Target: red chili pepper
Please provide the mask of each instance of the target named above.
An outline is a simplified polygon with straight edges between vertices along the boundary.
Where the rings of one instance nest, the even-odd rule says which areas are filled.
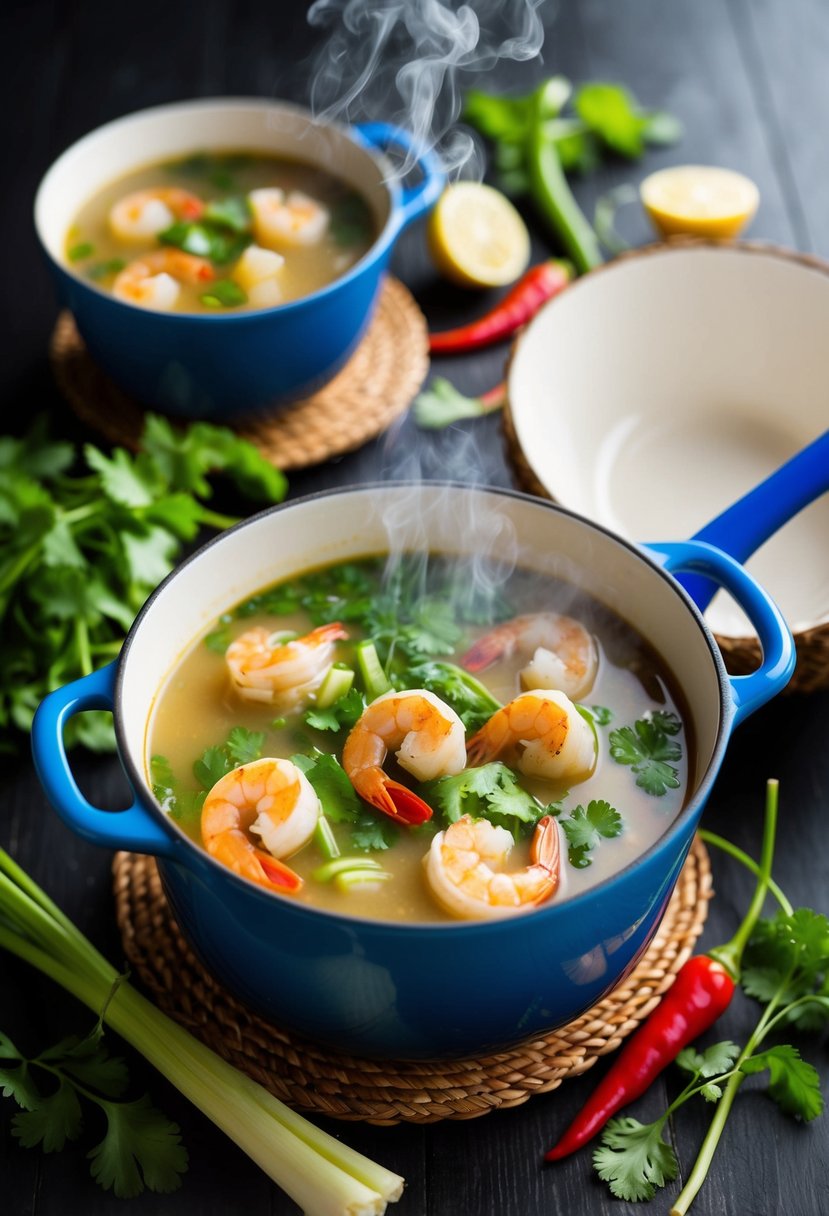
[[[682,1050],[712,1025],[729,1004],[735,987],[735,981],[723,965],[707,954],[690,958],[679,971],[672,986],[646,1022],[631,1036],[607,1074],[556,1145],[546,1153],[545,1160],[558,1160],[577,1150],[593,1137],[618,1110],[643,1094],[659,1074]]]
[[[757,884],[749,907],[737,931],[730,941],[704,955],[692,956],[680,969],[673,984],[646,1022],[632,1035],[591,1097],[556,1144],[545,1155],[545,1160],[556,1161],[579,1149],[593,1137],[617,1111],[641,1096],[659,1074],[681,1051],[714,1023],[729,1004],[740,974],[742,954],[762,909],[770,879],[777,814],[777,781],[768,781],[762,851]]]
[[[571,272],[569,266],[561,261],[550,260],[532,267],[488,314],[467,325],[439,333],[430,335],[429,344],[430,354],[459,353],[480,348],[510,336],[531,319],[544,303],[559,293],[570,282]]]

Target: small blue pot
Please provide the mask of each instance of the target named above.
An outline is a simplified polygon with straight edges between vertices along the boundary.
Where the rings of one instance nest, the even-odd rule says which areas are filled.
[[[395,240],[406,226],[432,207],[445,181],[437,156],[416,150],[407,132],[381,122],[348,128],[314,122],[306,111],[284,103],[241,99],[221,99],[172,104],[136,113],[95,130],[65,151],[43,178],[35,202],[35,227],[53,273],[62,305],[70,309],[92,357],[124,391],[145,405],[179,417],[226,421],[303,396],[319,388],[341,368],[357,346],[370,322]],[[361,193],[371,209],[378,236],[365,256],[343,276],[309,296],[268,309],[205,315],[151,311],[122,302],[96,286],[65,259],[66,232],[82,204],[98,190],[139,166],[204,149],[258,151],[310,163],[335,173]],[[417,186],[400,186],[381,151],[396,145],[421,172]]]
[[[656,931],[685,858],[734,726],[774,695],[789,680],[795,660],[791,635],[777,608],[737,562],[711,544],[695,540],[640,548],[548,502],[502,491],[428,483],[369,486],[309,497],[263,513],[212,540],[171,575],[144,606],[116,663],[49,695],[38,710],[32,731],[35,763],[46,793],[65,822],[87,840],[106,847],[154,854],[177,922],[204,964],[241,1000],[285,1028],[358,1054],[405,1058],[465,1056],[491,1051],[566,1023],[599,1000],[632,968]],[[147,727],[159,689],[184,648],[216,617],[263,586],[325,563],[380,552],[389,547],[388,520],[400,526],[394,544],[469,554],[482,552],[574,580],[640,630],[672,669],[688,707],[688,737],[695,739],[687,805],[654,846],[623,870],[584,893],[554,901],[525,916],[498,921],[423,925],[381,923],[332,914],[271,894],[221,866],[183,834],[157,803],[148,784]],[[120,756],[135,796],[131,808],[113,814],[90,805],[74,780],[62,741],[64,724],[74,713],[97,707],[114,713]],[[701,613],[672,574],[689,571],[728,589],[751,619],[763,647],[763,665],[749,676],[729,676]],[[454,522],[454,540],[447,540],[447,518]]]

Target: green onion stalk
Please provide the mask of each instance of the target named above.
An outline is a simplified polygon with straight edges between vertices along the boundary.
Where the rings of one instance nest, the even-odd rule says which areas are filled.
[[[310,1216],[380,1216],[402,1193],[404,1180],[319,1129],[205,1046],[161,1011],[124,980],[90,942],[4,850],[0,849],[0,945],[46,974],[89,1007],[151,1063],[228,1136]]]

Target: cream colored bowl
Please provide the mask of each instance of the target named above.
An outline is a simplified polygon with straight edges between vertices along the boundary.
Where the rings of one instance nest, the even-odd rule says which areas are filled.
[[[625,256],[583,278],[542,309],[516,342],[508,373],[508,432],[524,483],[632,540],[645,541],[692,535],[829,426],[829,265],[767,246],[685,242],[656,246]],[[813,688],[829,682],[829,499],[824,494],[767,541],[745,565],[779,603],[799,643],[797,686]],[[705,619],[741,671],[756,661],[756,639],[742,611],[721,592],[709,607]]]

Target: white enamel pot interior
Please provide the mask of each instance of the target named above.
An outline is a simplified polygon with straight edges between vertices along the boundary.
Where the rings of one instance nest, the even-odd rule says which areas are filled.
[[[829,265],[775,249],[747,244],[713,245],[702,243],[657,246],[624,256],[577,281],[539,312],[515,344],[508,377],[510,409],[518,443],[535,476],[556,501],[632,540],[664,540],[692,535],[827,428],[829,370]],[[744,565],[777,602],[794,632],[829,620],[828,499],[824,496],[794,517]],[[740,608],[721,592],[705,615],[716,635],[740,638],[753,632]]]

